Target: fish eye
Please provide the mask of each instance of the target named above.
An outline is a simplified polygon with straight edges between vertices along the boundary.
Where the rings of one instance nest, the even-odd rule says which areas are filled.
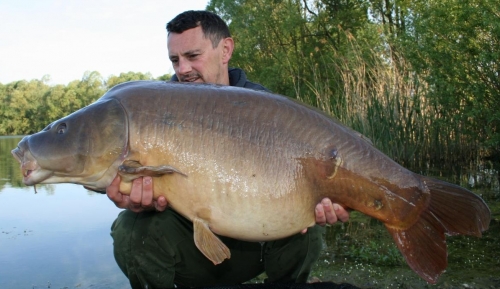
[[[65,123],[62,123],[58,125],[57,130],[56,130],[58,134],[64,134],[66,131],[67,127]]]

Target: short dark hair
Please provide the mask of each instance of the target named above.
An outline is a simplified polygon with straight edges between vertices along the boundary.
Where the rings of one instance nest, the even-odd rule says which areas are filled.
[[[172,33],[181,33],[189,29],[201,26],[203,32],[205,37],[211,40],[213,48],[216,48],[221,40],[228,37],[231,37],[229,29],[226,23],[216,14],[208,11],[200,10],[197,11],[189,10],[178,15],[169,22],[167,23],[166,27],[168,34]]]

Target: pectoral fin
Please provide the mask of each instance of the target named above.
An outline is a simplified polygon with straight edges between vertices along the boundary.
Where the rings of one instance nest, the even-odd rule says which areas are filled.
[[[130,181],[139,177],[145,176],[158,177],[162,176],[166,174],[170,174],[177,173],[186,176],[185,174],[175,168],[171,166],[166,165],[156,166],[143,166],[137,161],[128,160],[118,167],[118,172],[124,180],[128,180]]]
[[[194,230],[194,240],[197,247],[204,255],[216,265],[219,264],[225,260],[230,258],[230,252],[227,246],[211,231],[206,223],[202,219],[196,218],[193,220]]]

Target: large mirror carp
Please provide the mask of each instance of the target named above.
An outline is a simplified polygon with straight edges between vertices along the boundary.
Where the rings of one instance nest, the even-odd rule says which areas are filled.
[[[40,132],[24,137],[12,152],[21,164],[25,184],[73,183],[83,185],[91,189],[104,191],[118,173],[122,176],[121,191],[129,194],[132,179],[146,175],[154,177],[154,196],[164,195],[172,208],[193,222],[195,244],[215,265],[230,257],[229,250],[215,234],[248,241],[268,241],[290,236],[315,223],[314,207],[325,196],[347,208],[359,211],[383,222],[411,268],[428,282],[435,283],[447,266],[447,252],[445,236],[461,234],[479,236],[487,229],[491,218],[489,208],[479,196],[459,186],[414,173],[404,168],[382,153],[358,133],[344,126],[332,117],[289,98],[265,92],[227,86],[150,81],[136,81],[117,85],[94,103],[50,124]]]

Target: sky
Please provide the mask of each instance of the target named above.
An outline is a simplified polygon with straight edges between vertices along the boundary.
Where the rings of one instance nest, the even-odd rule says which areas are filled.
[[[112,75],[118,75],[123,72],[134,72],[151,73],[154,78],[168,73],[173,74],[167,52],[165,24],[178,14],[187,10],[204,10],[209,0],[0,0],[0,83],[5,84],[20,80],[42,79],[43,75],[50,75],[49,84],[61,84],[65,85],[74,80],[80,80],[86,71],[98,71],[105,79]]]

